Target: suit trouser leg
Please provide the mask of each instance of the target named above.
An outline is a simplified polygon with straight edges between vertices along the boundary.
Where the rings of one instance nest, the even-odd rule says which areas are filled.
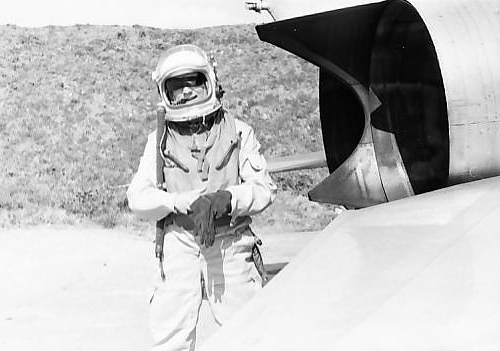
[[[194,350],[196,339],[196,326],[202,299],[201,281],[200,250],[193,237],[182,232],[172,231],[165,236],[165,251],[164,266],[166,277],[165,281],[159,280],[150,307],[150,327],[153,340],[153,351],[171,351]]]
[[[202,260],[204,260],[203,273],[207,298],[213,315],[217,323],[220,325],[224,323],[258,291],[262,288],[262,280],[254,264],[252,254],[252,248],[255,242],[254,237],[249,231],[242,234],[229,236],[218,239],[217,237],[212,247],[201,250],[202,256]]]

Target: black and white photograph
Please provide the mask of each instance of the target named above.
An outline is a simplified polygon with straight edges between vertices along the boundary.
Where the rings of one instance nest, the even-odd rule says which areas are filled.
[[[321,350],[358,351],[500,351],[500,171],[500,0],[166,0],[124,1],[113,0],[21,0],[2,3],[0,19],[0,351],[298,351]]]

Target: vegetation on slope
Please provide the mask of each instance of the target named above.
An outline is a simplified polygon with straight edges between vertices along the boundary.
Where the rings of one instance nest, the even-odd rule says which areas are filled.
[[[167,30],[138,26],[129,27],[80,25],[69,27],[24,28],[8,25],[0,27],[0,201],[0,226],[48,223],[65,223],[92,222],[107,226],[124,225],[142,228],[147,225],[132,217],[127,207],[124,184],[129,182],[137,167],[148,133],[155,128],[155,107],[158,100],[156,89],[150,77],[158,56],[166,49],[176,44],[193,43],[214,54],[219,64],[219,74],[225,90],[224,107],[253,126],[267,158],[322,149],[319,120],[316,69],[306,62],[284,51],[259,41],[252,25],[226,26],[193,30]],[[306,201],[306,191],[328,173],[322,170],[278,174],[274,177],[280,188],[278,200],[267,212],[256,218],[256,225],[267,230],[296,230],[319,229],[329,222],[333,215],[331,208]]]

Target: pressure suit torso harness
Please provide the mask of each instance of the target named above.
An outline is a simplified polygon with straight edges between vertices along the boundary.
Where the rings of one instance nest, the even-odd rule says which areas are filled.
[[[241,146],[241,133],[237,133],[233,117],[221,108],[200,121],[201,132],[185,131],[176,124],[166,122],[161,109],[158,113],[157,148],[157,167],[158,187],[163,190],[174,193],[184,192],[203,188],[203,193],[210,193],[225,189],[230,186],[239,184],[239,153]],[[163,257],[163,237],[169,225],[175,224],[189,231],[193,224],[188,215],[172,213],[157,223],[157,232],[155,250],[156,256],[159,260],[162,277],[164,279],[162,263]],[[250,229],[251,218],[247,216],[232,219],[229,215],[215,220],[217,237],[238,234]],[[265,277],[264,269],[258,248],[254,247],[254,260],[261,276]],[[260,243],[259,239],[255,240]]]

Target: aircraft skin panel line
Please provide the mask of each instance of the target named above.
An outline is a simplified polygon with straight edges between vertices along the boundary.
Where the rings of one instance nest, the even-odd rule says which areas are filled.
[[[415,195],[411,186],[408,175],[404,166],[402,158],[395,138],[393,134],[376,128],[371,124],[373,142],[375,150],[375,154],[382,183],[388,202]]]
[[[484,152],[488,150],[499,150],[492,147],[492,143],[497,144],[500,137],[500,128],[491,126],[490,122],[500,121],[500,67],[497,62],[500,55],[500,0],[442,0],[438,1],[422,0],[414,0],[410,3],[416,8],[426,25],[432,37],[439,61],[446,93],[446,99],[450,128],[450,184],[497,175],[500,168],[500,157],[498,153]],[[472,130],[468,134],[463,132],[463,125],[469,125]]]
[[[385,351],[482,350],[496,350],[500,343],[500,266],[498,224],[500,216],[500,176],[460,185],[360,210],[344,212],[319,234],[258,294],[251,300],[200,349],[204,351],[238,350],[242,351],[313,350]]]

